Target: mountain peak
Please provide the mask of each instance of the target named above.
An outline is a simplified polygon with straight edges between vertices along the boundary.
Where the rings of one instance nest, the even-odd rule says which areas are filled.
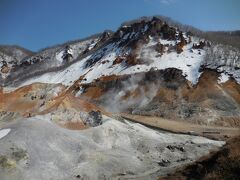
[[[83,69],[78,74],[85,75],[85,83],[90,82],[102,76],[110,75],[114,74],[118,75],[148,71],[153,68],[157,69],[174,68],[180,69],[184,75],[193,85],[197,83],[201,73],[199,69],[202,65],[206,64],[206,55],[215,56],[213,50],[216,45],[210,47],[212,43],[201,37],[196,36],[192,33],[188,31],[181,31],[179,27],[173,25],[172,21],[162,17],[154,16],[147,18],[142,18],[122,24],[116,32],[106,31],[100,34],[91,37],[81,41],[75,41],[62,45],[46,49],[27,58],[23,59],[20,63],[13,66],[7,66],[13,69],[11,72],[6,73],[6,64],[4,65],[3,80],[5,84],[12,82],[20,83],[22,79],[31,78],[37,74],[38,76],[47,72],[53,72],[70,67],[67,71],[72,72],[70,66],[79,64],[79,69]],[[231,67],[222,68],[228,73],[233,69],[233,76],[239,81],[236,61],[235,64],[231,64]],[[63,79],[58,82],[72,83],[77,80],[78,76],[74,78]],[[220,62],[207,59],[208,67],[214,67]],[[72,53],[66,53],[70,50],[66,50],[66,46],[70,47]],[[22,68],[30,72],[26,75]],[[233,53],[238,53],[235,49]],[[69,57],[67,61],[63,59]],[[224,50],[223,46],[217,46],[223,48],[222,51]]]

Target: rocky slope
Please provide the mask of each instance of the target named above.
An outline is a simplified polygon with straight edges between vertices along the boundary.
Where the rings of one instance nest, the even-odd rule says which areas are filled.
[[[32,54],[34,53],[30,51],[25,49],[18,46],[7,46],[1,45],[0,48],[0,80],[1,84],[4,78],[5,79],[10,73],[11,69],[21,63],[22,62],[20,61],[28,56],[34,55]]]
[[[19,62],[9,69],[9,73],[5,74],[2,73],[2,79],[0,82],[1,86],[9,85],[13,85],[14,82],[23,81],[26,79],[49,72],[56,71],[63,69],[77,61],[78,59],[83,57],[90,53],[95,49],[106,41],[111,35],[111,31],[106,31],[106,32],[94,35],[84,39],[80,40],[72,41],[59,45],[44,49],[39,52],[35,53],[31,56],[23,57],[19,56]],[[3,61],[7,58],[3,57],[2,60]],[[7,53],[3,53],[4,56]]]
[[[197,85],[193,86],[187,81],[180,70],[169,68],[169,69],[154,71],[150,71],[146,73],[139,73],[132,75],[106,77],[98,79],[99,81],[87,84],[81,85],[81,96],[100,105],[111,112],[125,112],[142,115],[157,116],[169,119],[189,121],[190,122],[202,124],[211,124],[234,127],[234,126],[239,127],[240,108],[239,107],[240,102],[239,95],[240,92],[239,85],[233,78],[224,83],[218,84],[220,75],[216,70],[205,69],[201,76]]]

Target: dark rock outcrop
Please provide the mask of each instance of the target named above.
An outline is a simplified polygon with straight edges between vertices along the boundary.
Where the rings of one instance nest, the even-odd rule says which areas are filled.
[[[100,111],[90,111],[87,118],[84,123],[89,126],[94,127],[98,126],[102,124],[102,115]]]

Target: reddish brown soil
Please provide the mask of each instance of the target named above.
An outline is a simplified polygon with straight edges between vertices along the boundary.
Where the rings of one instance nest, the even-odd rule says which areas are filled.
[[[217,111],[216,106],[217,103],[224,105],[224,101],[227,100],[230,102],[236,106],[240,106],[240,85],[236,83],[236,81],[232,79],[223,84],[218,84],[218,78],[219,74],[212,70],[206,69],[202,74],[197,85],[197,86],[192,87],[188,81],[184,82],[176,89],[165,86],[156,86],[157,92],[153,100],[154,101],[165,107],[174,108],[183,101],[186,103],[193,104],[199,109],[203,109],[204,110],[200,113],[204,113],[205,109],[210,110]],[[117,83],[117,86],[123,82],[128,79],[128,75],[122,76],[111,75],[113,76],[105,76],[98,79],[95,83],[87,84],[85,86],[87,91],[81,95],[89,98],[89,99],[97,101],[103,96],[107,96],[109,90],[114,90],[119,93],[118,89],[113,86]],[[124,101],[135,99],[139,98],[140,95],[148,94],[148,81],[143,79],[142,81],[138,82],[138,88],[132,91],[126,92],[120,99]],[[214,121],[211,121],[212,125],[222,126],[229,127],[239,127],[239,116],[234,116],[230,114],[229,116],[226,112],[226,116],[214,117]],[[189,121],[199,124],[208,123],[203,121],[204,114],[198,115],[196,112]],[[166,118],[169,118],[177,120],[178,119],[177,112],[174,112],[170,115],[166,114]],[[131,75],[132,76],[139,75],[144,77],[144,73],[139,73]],[[159,83],[157,78],[151,82]],[[223,101],[217,101],[223,98]],[[210,117],[210,114],[205,114]],[[223,110],[227,112],[227,109]],[[154,72],[153,75],[154,78]]]
[[[102,96],[104,92],[103,91],[101,88],[97,87],[89,87],[84,94],[84,96],[85,96],[91,99],[97,99]]]
[[[67,89],[69,90],[64,91],[58,96],[53,98],[46,102],[45,103],[43,107],[40,107],[44,110],[40,111],[40,109],[39,98],[33,99],[34,100],[30,99],[26,95],[30,94],[34,94],[35,91],[44,87],[46,84],[37,83],[31,85],[25,86],[18,89],[9,93],[4,93],[2,89],[0,92],[0,99],[1,97],[0,106],[0,110],[5,111],[18,112],[24,116],[29,116],[29,114],[33,115],[38,114],[45,114],[50,112],[56,109],[60,106],[64,107],[66,109],[71,108],[75,109],[79,111],[83,111],[88,112],[92,110],[99,110],[105,113],[107,113],[95,105],[94,104],[89,102],[85,99],[73,96],[71,92],[72,92],[72,88]],[[96,98],[96,93],[95,96]]]
[[[83,99],[73,96],[69,94],[70,95],[66,95],[64,99],[63,99],[59,105],[60,106],[61,106],[67,109],[70,108],[77,109],[75,110],[81,111],[88,112],[92,110],[97,110],[104,111],[102,110],[95,105]]]
[[[113,75],[109,75],[111,76],[103,76],[97,79],[97,81],[103,81],[104,82],[116,80],[120,78],[122,76]]]
[[[119,64],[123,62],[122,61],[125,59],[122,57],[118,57],[113,61],[113,65]]]
[[[43,88],[44,86],[44,84],[33,84],[31,85],[25,86],[18,89],[14,91],[9,93],[4,93],[3,90],[0,94],[1,101],[0,106],[0,110],[5,111],[18,112],[22,114],[26,114],[24,113],[29,112],[36,111],[38,108],[38,99],[28,100],[30,99],[24,96],[28,94],[28,93],[32,93],[39,88]]]
[[[87,126],[85,125],[84,124],[82,121],[76,121],[78,122],[73,122],[59,123],[60,126],[68,129],[75,130],[80,130],[87,129]]]
[[[222,85],[225,91],[230,95],[240,104],[240,85],[236,83],[236,81],[232,79],[228,81]]]

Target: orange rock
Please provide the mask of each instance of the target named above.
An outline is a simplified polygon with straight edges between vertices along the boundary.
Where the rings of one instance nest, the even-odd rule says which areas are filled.
[[[122,57],[118,57],[114,60],[113,65],[123,63],[121,62],[125,59]]]
[[[1,72],[3,73],[7,73],[11,70],[10,69],[7,65],[3,65],[1,69]]]

